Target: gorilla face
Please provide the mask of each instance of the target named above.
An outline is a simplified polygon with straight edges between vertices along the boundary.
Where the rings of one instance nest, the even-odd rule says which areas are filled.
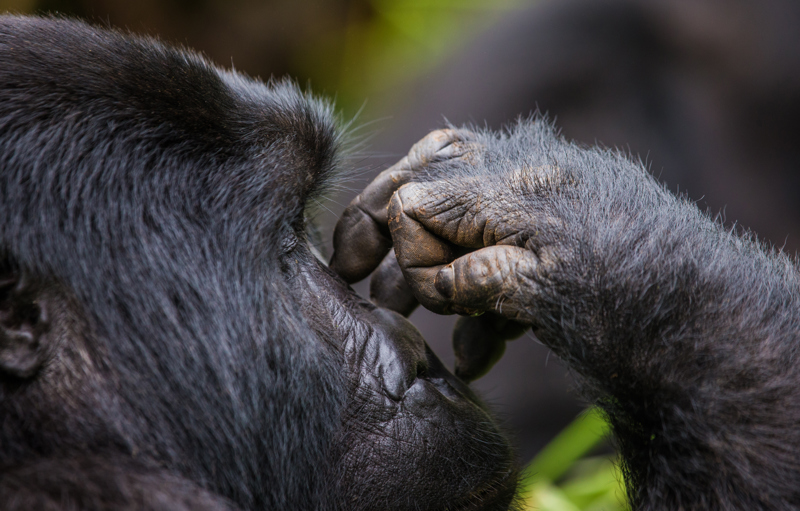
[[[56,508],[75,502],[85,508],[198,509],[506,509],[516,488],[516,470],[509,446],[471,390],[447,371],[404,317],[363,300],[311,253],[304,229],[305,206],[336,170],[339,135],[329,107],[285,83],[268,85],[213,67],[197,55],[71,21],[0,16],[0,418],[0,498],[13,509]]]

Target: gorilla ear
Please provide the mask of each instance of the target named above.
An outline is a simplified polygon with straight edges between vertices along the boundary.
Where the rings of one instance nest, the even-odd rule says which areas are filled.
[[[49,330],[48,305],[42,298],[40,289],[23,276],[15,273],[0,273],[0,376],[7,375],[19,378],[28,378],[34,375],[44,362],[45,354],[43,339]]]

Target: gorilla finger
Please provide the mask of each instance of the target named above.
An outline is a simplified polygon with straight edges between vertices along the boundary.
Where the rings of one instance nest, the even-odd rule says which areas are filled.
[[[390,250],[370,279],[370,298],[375,305],[392,310],[406,317],[410,315],[419,304],[406,280],[398,263],[394,250]]]
[[[408,158],[403,158],[400,162],[383,172],[358,195],[344,211],[334,230],[334,251],[329,266],[349,283],[357,282],[367,277],[380,263],[392,245],[388,227],[388,217],[387,206],[395,190],[410,180],[413,174],[408,169]]]
[[[458,319],[454,327],[452,340],[455,357],[455,375],[467,382],[473,381],[486,374],[489,370],[501,357],[505,350],[505,340],[501,336],[497,336],[491,326],[484,320],[484,316],[478,317],[465,316]]]
[[[505,350],[506,341],[515,339],[522,335],[530,327],[492,313],[476,317],[467,316],[459,318],[455,326],[452,339],[455,356],[455,374],[465,381],[470,382],[484,376],[501,357]]]
[[[358,196],[347,208],[353,207],[363,210],[376,221],[388,235],[388,229],[387,225],[388,219],[387,208],[392,196],[397,189],[411,180],[414,174],[413,170],[410,166],[409,157],[405,157],[396,164],[380,173]]]
[[[419,267],[429,267],[446,264],[455,259],[457,250],[455,246],[426,229],[421,223],[407,214],[405,210],[404,201],[409,197],[405,194],[398,192],[393,197],[389,207],[389,227],[400,267],[404,269]]]
[[[330,262],[330,268],[344,279],[347,283],[353,283],[364,279],[379,265],[382,259],[392,246],[391,238],[382,232],[378,224],[363,210],[356,208],[347,208],[339,220],[334,231],[334,253]]]
[[[448,300],[436,290],[434,283],[437,274],[443,267],[457,256],[456,247],[428,231],[417,221],[407,215],[404,210],[401,193],[395,193],[389,206],[389,225],[394,244],[397,261],[409,285],[418,301],[424,306],[432,311],[444,314],[451,313],[447,306]]]
[[[415,169],[420,168],[435,162],[459,158],[470,158],[478,152],[480,148],[476,141],[476,136],[473,132],[463,129],[440,129],[432,132],[411,147],[408,156],[410,166]]]
[[[527,282],[535,274],[538,260],[532,251],[523,248],[503,245],[487,247],[467,254],[444,266],[435,277],[434,284],[439,296],[450,302],[452,310],[461,313],[471,314],[477,312],[494,311],[508,318],[523,320],[530,316],[526,303],[520,301],[520,297],[529,295],[518,291],[521,285]]]

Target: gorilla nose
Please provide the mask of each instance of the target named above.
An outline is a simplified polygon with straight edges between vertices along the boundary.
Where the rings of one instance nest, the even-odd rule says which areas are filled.
[[[372,330],[359,355],[362,374],[371,374],[375,382],[386,395],[394,400],[399,401],[417,378],[426,374],[428,370],[428,361],[424,339],[415,327],[401,315],[387,309],[377,309],[371,310],[367,321]]]
[[[371,329],[367,341],[347,351],[351,363],[358,367],[362,382],[368,382],[375,390],[395,401],[400,401],[419,378],[427,381],[442,394],[450,398],[466,397],[470,399],[474,397],[471,390],[451,373],[445,367],[427,345],[416,327],[401,315],[387,309],[376,308],[366,313],[369,317],[361,316],[361,320],[370,325]]]

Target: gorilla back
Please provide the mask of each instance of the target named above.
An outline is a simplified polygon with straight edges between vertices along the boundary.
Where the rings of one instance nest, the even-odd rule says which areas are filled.
[[[264,84],[215,67],[197,55],[158,43],[61,19],[2,16],[0,22],[0,501],[7,509],[506,509],[515,491],[516,471],[509,447],[486,410],[465,385],[446,371],[406,319],[362,300],[311,253],[305,238],[304,207],[336,169],[340,135],[329,106],[304,94],[289,83]]]

